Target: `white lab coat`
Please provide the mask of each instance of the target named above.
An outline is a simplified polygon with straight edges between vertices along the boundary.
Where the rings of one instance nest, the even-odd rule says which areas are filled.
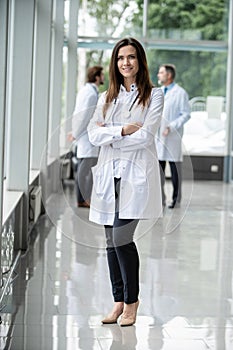
[[[122,106],[122,101],[127,93],[122,87],[118,97],[109,107],[104,120],[102,110],[105,99],[105,93],[100,98],[95,113],[88,127],[89,140],[96,146],[101,146],[97,165],[92,168],[93,172],[93,185],[89,218],[90,220],[99,224],[112,225],[114,220],[115,212],[114,166],[114,162],[116,159],[120,160],[121,168],[121,181],[119,207],[119,217],[122,219],[153,219],[162,216],[162,207],[159,166],[155,144],[155,135],[159,127],[162,113],[163,103],[163,94],[161,89],[153,88],[151,95],[151,99],[150,104],[143,109],[141,105],[139,106],[137,100],[129,114],[126,106]],[[144,126],[131,135],[123,136],[121,134],[123,125],[132,122],[140,122]],[[96,121],[105,123],[105,126],[98,126]],[[118,112],[118,124],[114,119]],[[133,94],[137,96],[137,90]]]
[[[182,150],[182,146],[183,126],[190,118],[190,110],[189,99],[188,95],[184,89],[177,84],[175,84],[171,89],[167,91],[164,101],[164,106],[163,115],[156,143],[158,155],[158,159],[164,161],[170,161],[177,162],[183,160]],[[170,132],[167,137],[162,135],[164,129],[169,126]]]
[[[99,149],[98,147],[95,147],[90,143],[87,132],[87,127],[92,117],[97,104],[98,98],[98,93],[96,85],[92,83],[86,83],[77,94],[75,108],[72,117],[72,135],[77,141],[77,158],[83,158],[98,157]]]

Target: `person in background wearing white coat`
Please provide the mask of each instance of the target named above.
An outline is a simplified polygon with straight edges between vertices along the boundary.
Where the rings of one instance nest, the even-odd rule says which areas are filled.
[[[155,135],[160,124],[163,106],[163,94],[161,88],[154,88],[150,79],[145,52],[140,42],[133,38],[126,38],[119,41],[115,46],[112,53],[109,70],[109,88],[100,98],[94,115],[88,127],[89,141],[96,146],[101,146],[97,165],[93,169],[93,186],[89,219],[94,222],[105,226],[107,258],[114,302],[113,310],[101,321],[105,324],[116,323],[121,314],[120,326],[129,326],[135,323],[138,305],[139,287],[139,258],[137,248],[133,240],[135,230],[140,219],[152,219],[162,216],[161,191],[159,164],[156,154]]]
[[[174,65],[170,64],[164,64],[160,66],[158,73],[158,82],[162,85],[162,89],[165,94],[163,116],[157,139],[157,146],[158,158],[160,163],[162,191],[162,204],[164,208],[166,205],[166,197],[164,189],[165,181],[165,174],[166,162],[168,161],[170,166],[173,189],[172,202],[168,207],[172,209],[180,206],[182,191],[182,162],[183,158],[182,151],[182,146],[183,126],[190,118],[190,111],[189,98],[187,92],[174,81],[176,74],[176,69]]]
[[[76,181],[77,203],[78,207],[90,207],[90,199],[92,187],[92,174],[91,169],[97,162],[99,148],[92,145],[89,140],[87,132],[87,127],[96,107],[98,99],[98,87],[104,83],[104,75],[102,66],[93,66],[88,69],[87,74],[87,82],[78,93],[76,99],[76,103],[72,118],[72,132],[67,136],[70,141],[77,140],[77,154],[78,164],[75,181]]]

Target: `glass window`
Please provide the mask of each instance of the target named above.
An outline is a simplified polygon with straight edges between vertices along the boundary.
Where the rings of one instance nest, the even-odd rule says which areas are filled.
[[[226,77],[227,53],[209,52],[181,51],[175,50],[170,50],[164,51],[151,49],[147,50],[147,55],[151,76],[154,83],[157,84],[157,74],[159,66],[164,63],[171,63],[175,65],[177,70],[176,81],[178,83],[186,89],[189,95],[190,99],[197,96],[207,97],[209,95],[226,96]]]
[[[105,81],[104,90],[108,85],[108,66],[112,48],[116,40],[125,36],[133,36],[139,39],[145,46],[152,80],[158,87],[157,74],[160,63],[174,63],[177,69],[176,82],[186,89],[189,95],[191,108],[191,120],[185,125],[184,148],[189,154],[212,155],[218,155],[225,156],[226,148],[226,80],[229,1],[225,0],[203,2],[202,0],[193,1],[189,0],[174,1],[168,0],[158,0],[112,1],[108,2],[102,1],[86,0],[82,2],[78,23],[78,87],[84,83],[84,73],[87,67],[94,64],[100,64],[104,66],[105,74]]]
[[[161,39],[184,40],[226,40],[227,36],[227,29],[228,1],[224,0],[203,2],[202,0],[193,1],[191,0],[172,1],[168,0],[149,0],[147,26],[147,33],[148,39]],[[143,10],[142,6],[140,8],[140,14]]]
[[[81,36],[97,38],[105,37],[116,38],[127,35],[134,36],[142,36],[141,21],[134,21],[135,17],[139,12],[138,5],[136,1],[121,0],[99,1],[93,1],[83,0],[79,11],[78,28],[78,35]]]
[[[157,74],[159,65],[165,63],[171,63],[176,66],[177,72],[175,81],[186,90],[189,96],[191,108],[191,119],[185,124],[183,140],[184,146],[184,152],[193,155],[209,155],[216,156],[218,155],[225,156],[226,128],[226,113],[225,109],[226,95],[226,77],[227,53],[208,52],[174,51],[148,50],[148,59],[152,80],[157,86]]]

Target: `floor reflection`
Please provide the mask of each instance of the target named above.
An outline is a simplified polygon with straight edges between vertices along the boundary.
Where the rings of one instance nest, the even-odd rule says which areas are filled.
[[[101,326],[101,318],[111,309],[112,301],[104,244],[103,230],[87,223],[88,210],[74,207],[74,194],[69,185],[64,202],[64,194],[56,195],[56,200],[51,202],[52,219],[45,215],[41,217],[30,237],[29,249],[20,259],[14,272],[10,286],[10,292],[4,302],[5,306],[2,310],[2,324],[0,328],[0,349],[27,350],[61,350],[88,349],[107,350],[113,349],[158,350],[233,350],[233,246],[232,242],[233,222],[233,187],[218,183],[194,183],[194,189],[190,205],[185,213],[179,209],[165,212],[164,218],[154,222],[141,223],[136,238],[140,256],[140,302],[137,321],[134,326],[124,328],[117,325]],[[173,228],[167,228],[173,222]],[[185,182],[184,187],[190,185]]]

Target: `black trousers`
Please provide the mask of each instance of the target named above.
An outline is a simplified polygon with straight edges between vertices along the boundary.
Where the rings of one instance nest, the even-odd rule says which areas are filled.
[[[93,184],[92,173],[91,168],[96,165],[98,158],[96,157],[91,157],[89,158],[78,158],[78,165],[75,179],[76,183],[76,190],[77,202],[81,203],[85,201],[90,201],[91,193]]]
[[[181,192],[182,176],[182,162],[173,162],[169,161],[170,168],[171,172],[171,178],[173,187],[173,191],[172,200],[175,204],[176,202],[180,203],[181,199],[182,191]],[[160,165],[161,184],[162,190],[162,204],[165,205],[166,203],[166,197],[164,189],[165,181],[165,175],[166,161],[159,161]]]
[[[131,219],[119,219],[119,214],[118,210],[119,206],[119,197],[120,179],[115,179],[115,189],[116,207],[115,218],[113,226],[105,225],[106,242],[107,246],[107,257],[113,296],[115,302],[124,302],[127,304],[135,303],[138,299],[139,289],[139,258],[136,246],[132,239],[139,220]]]

